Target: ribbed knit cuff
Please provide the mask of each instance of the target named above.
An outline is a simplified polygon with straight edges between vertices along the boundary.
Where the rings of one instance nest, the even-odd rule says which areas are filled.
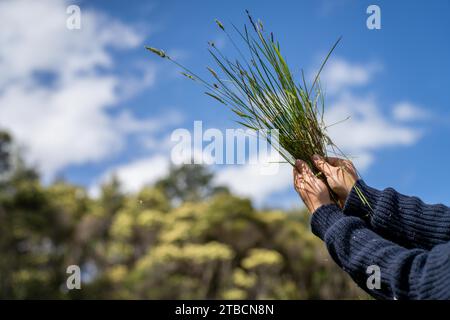
[[[344,214],[349,215],[361,217],[365,216],[371,212],[371,207],[374,208],[375,204],[381,193],[379,190],[372,188],[365,184],[363,180],[359,179],[355,184],[351,190],[344,205],[343,210]],[[364,204],[360,197],[360,193],[364,196],[370,205]]]
[[[341,218],[345,217],[341,210],[337,205],[333,204],[326,204],[328,205],[323,205],[316,210],[313,214],[311,220],[311,228],[313,233],[321,239],[323,240],[326,232],[331,226]]]

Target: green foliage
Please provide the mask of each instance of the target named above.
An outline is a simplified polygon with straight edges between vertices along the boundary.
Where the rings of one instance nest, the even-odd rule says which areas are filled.
[[[11,138],[9,134],[5,132],[1,131],[0,132],[0,175],[5,172],[10,168],[10,148]]]
[[[283,262],[283,258],[282,258],[281,254],[274,250],[264,249],[251,249],[247,257],[242,260],[242,265],[245,269],[250,270],[255,270],[261,268],[276,268],[281,266]]]
[[[173,167],[167,177],[160,180],[156,184],[156,188],[162,190],[166,197],[171,201],[176,204],[187,201],[199,201],[219,192],[227,192],[226,188],[214,186],[212,182],[213,176],[206,167],[199,165],[191,165],[189,166],[185,166]]]
[[[63,182],[57,182],[48,186],[41,185],[35,175],[24,174],[28,169],[16,165],[17,171],[8,180],[5,188],[0,188],[0,298],[107,299],[202,299],[306,299],[366,297],[331,260],[325,250],[322,242],[312,235],[308,226],[308,215],[304,212],[261,211],[254,208],[249,200],[237,197],[227,192],[219,192],[211,186],[212,176],[202,167],[188,167],[176,168],[155,187],[147,186],[135,195],[122,195],[117,179],[105,185],[99,198],[91,199],[83,188]],[[65,290],[66,268],[72,264],[78,264],[84,274],[81,290]]]

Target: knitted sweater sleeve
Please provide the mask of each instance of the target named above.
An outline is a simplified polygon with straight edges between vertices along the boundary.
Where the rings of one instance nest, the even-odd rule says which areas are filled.
[[[369,225],[374,231],[383,237],[408,248],[422,248],[428,250],[436,245],[445,243],[450,241],[450,208],[441,204],[431,205],[423,203],[419,198],[406,196],[396,192],[393,188],[388,188],[382,191],[369,187],[360,179],[355,185],[349,195],[344,206],[343,210],[345,214],[362,217],[366,217]],[[357,189],[362,192],[371,206],[363,205],[358,195]]]
[[[311,224],[313,233],[325,241],[328,251],[336,263],[353,278],[356,283],[374,297],[382,299],[450,299],[450,242],[437,245],[429,251],[422,249],[408,249],[381,237],[368,227],[365,221],[358,217],[344,215],[340,209],[334,204],[321,206],[312,216]],[[379,272],[380,284],[379,288],[368,287],[367,283],[372,281],[368,279],[377,268]]]

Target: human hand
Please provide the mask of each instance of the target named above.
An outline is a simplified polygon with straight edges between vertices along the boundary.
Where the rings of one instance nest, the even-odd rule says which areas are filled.
[[[323,205],[332,203],[328,189],[324,182],[315,176],[309,167],[305,162],[300,160],[296,160],[295,167],[293,168],[294,184],[296,190],[302,199],[309,211],[311,213],[315,212],[319,207]]]
[[[327,157],[326,160],[318,155],[314,155],[312,159],[315,165],[325,176],[327,180],[328,185],[337,196],[341,206],[344,204],[350,192],[358,178],[356,170],[352,162],[348,160],[337,158],[331,157]]]

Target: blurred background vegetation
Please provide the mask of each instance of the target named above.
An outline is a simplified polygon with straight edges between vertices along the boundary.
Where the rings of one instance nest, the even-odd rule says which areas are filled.
[[[305,212],[285,212],[278,210],[256,210],[250,201],[233,195],[225,188],[212,186],[213,175],[205,167],[197,166],[174,167],[167,177],[135,194],[123,194],[116,178],[104,185],[100,196],[95,199],[89,196],[84,188],[60,179],[48,185],[42,184],[36,171],[26,166],[17,152],[13,152],[11,137],[3,131],[0,135],[0,298],[24,299],[28,298],[83,299],[343,299],[356,299],[368,297],[332,262],[321,241],[309,231],[309,215]],[[79,265],[82,272],[82,290],[66,290],[67,267],[73,264]]]

